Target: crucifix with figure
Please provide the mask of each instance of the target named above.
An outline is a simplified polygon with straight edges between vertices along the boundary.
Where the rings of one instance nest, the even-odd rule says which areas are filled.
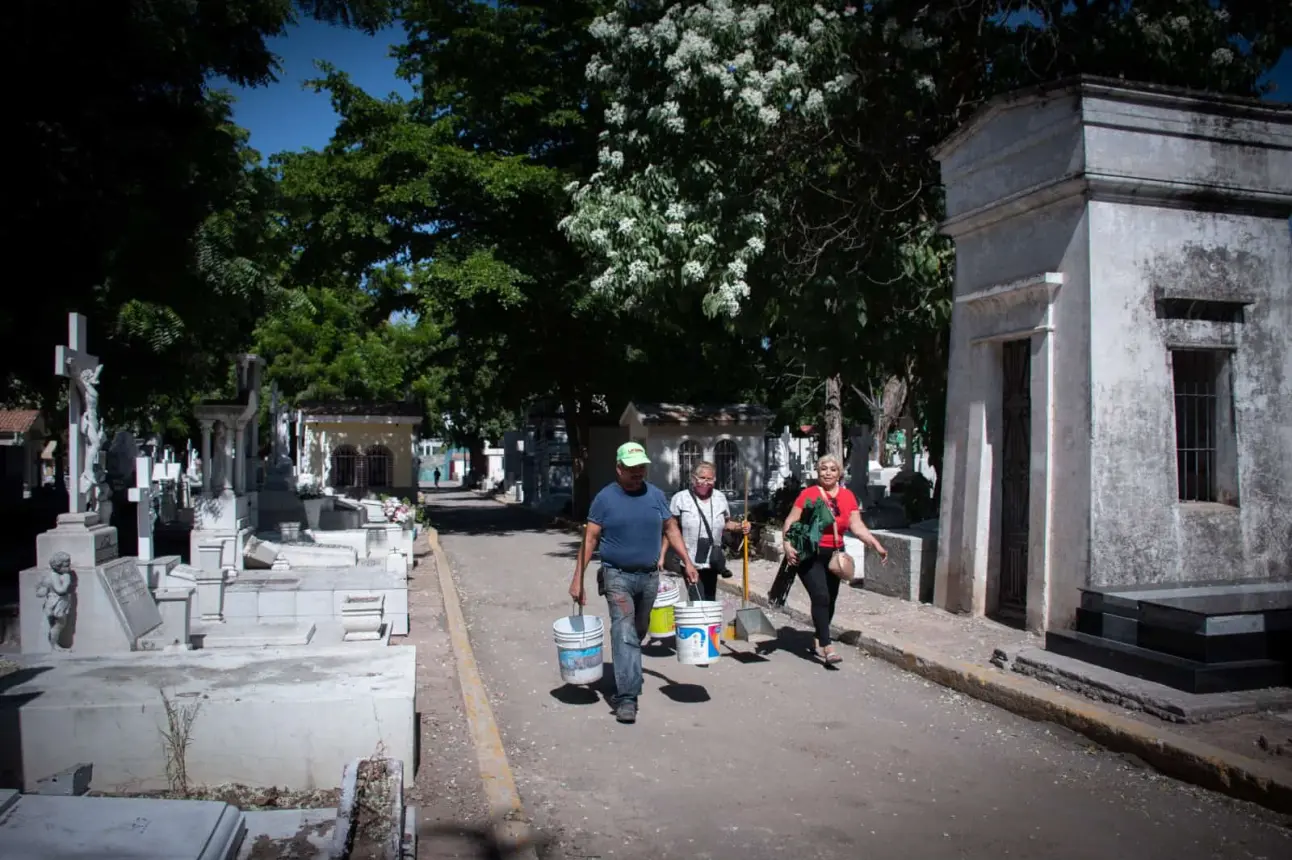
[[[87,319],[79,313],[68,313],[69,330],[67,346],[56,345],[55,362],[55,374],[69,378],[67,467],[68,479],[69,513],[83,513],[89,508],[88,497],[94,486],[84,487],[81,477],[88,467],[91,471],[97,464],[86,462],[85,440],[82,436],[82,420],[87,416],[93,424],[97,422],[97,404],[87,404],[86,415],[82,414],[81,374],[95,374],[101,367],[97,357],[87,352]]]
[[[154,558],[153,547],[153,527],[154,523],[153,500],[155,495],[152,482],[153,460],[148,456],[141,456],[136,459],[135,486],[128,489],[128,498],[137,504],[136,514],[138,541],[137,557],[141,561],[149,561]]]

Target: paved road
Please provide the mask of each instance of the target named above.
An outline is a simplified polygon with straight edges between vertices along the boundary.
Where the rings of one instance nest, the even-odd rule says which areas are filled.
[[[549,626],[568,611],[567,586],[577,542],[568,533],[538,528],[532,514],[460,492],[435,495],[432,516],[457,577],[473,643],[526,807],[552,844],[545,854],[555,859],[686,858],[757,860],[773,857],[924,860],[947,858],[1064,858],[1135,857],[1169,860],[1292,856],[1292,832],[1285,822],[1258,809],[1174,782],[1056,727],[1024,720],[845,649],[846,663],[832,672],[785,647],[756,662],[725,657],[711,668],[683,667],[670,652],[646,658],[647,684],[636,725],[617,725],[603,696],[561,686]],[[811,634],[789,631],[780,641],[806,648]],[[589,612],[606,616],[604,604],[589,603]]]

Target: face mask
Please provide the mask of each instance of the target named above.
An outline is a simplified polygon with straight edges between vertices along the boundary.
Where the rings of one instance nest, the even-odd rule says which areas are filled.
[[[701,483],[697,484],[693,484],[693,490],[698,498],[707,499],[712,493],[715,486],[711,483]]]

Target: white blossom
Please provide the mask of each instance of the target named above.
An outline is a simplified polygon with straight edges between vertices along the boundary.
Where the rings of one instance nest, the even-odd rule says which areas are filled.
[[[1212,52],[1211,57],[1211,63],[1218,65],[1227,65],[1232,62],[1234,55],[1230,49],[1221,47]]]
[[[601,50],[588,64],[587,77],[613,95],[599,133],[599,169],[585,184],[570,183],[574,214],[560,221],[560,230],[606,268],[591,284],[626,307],[649,301],[649,292],[671,282],[660,274],[678,272],[681,283],[703,288],[705,312],[737,315],[749,295],[748,278],[766,248],[766,220],[781,204],[750,183],[769,155],[768,130],[790,116],[807,125],[826,122],[835,106],[853,109],[842,100],[853,81],[834,56],[840,7],[845,19],[857,8],[818,0],[808,14],[780,16],[769,3],[755,0],[702,0],[687,4],[638,4],[617,0],[617,10],[595,20],[590,29]],[[686,134],[703,121],[717,149],[690,154],[655,142]],[[630,9],[636,26],[628,28],[624,13]],[[783,31],[768,29],[774,20]],[[898,26],[891,39],[903,36]]]
[[[637,282],[646,279],[649,273],[649,265],[642,260],[638,259],[632,261],[628,267],[629,282]]]

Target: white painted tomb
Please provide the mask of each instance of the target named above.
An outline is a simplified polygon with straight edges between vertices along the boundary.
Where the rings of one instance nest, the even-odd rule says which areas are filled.
[[[994,99],[936,152],[946,190],[945,232],[957,242],[935,604],[950,611],[1016,615],[1033,631],[1071,629],[1083,587],[1292,578],[1292,342],[1287,335],[1292,308],[1292,106],[1085,77]]]
[[[91,858],[128,858],[132,860],[237,860],[247,831],[243,812],[227,803],[212,801],[23,795],[10,791],[0,791],[0,860],[85,860]]]
[[[161,729],[167,722],[159,689],[177,706],[198,706],[187,757],[188,776],[193,785],[236,783],[301,790],[334,786],[347,761],[371,753],[380,744],[412,772],[415,731],[415,648],[407,647],[370,648],[349,644],[327,648],[200,650],[178,653],[136,653],[85,659],[19,658],[29,677],[0,693],[0,725],[11,727],[0,741],[0,777],[30,785],[79,761],[94,762],[94,789],[115,792],[167,789]]]

